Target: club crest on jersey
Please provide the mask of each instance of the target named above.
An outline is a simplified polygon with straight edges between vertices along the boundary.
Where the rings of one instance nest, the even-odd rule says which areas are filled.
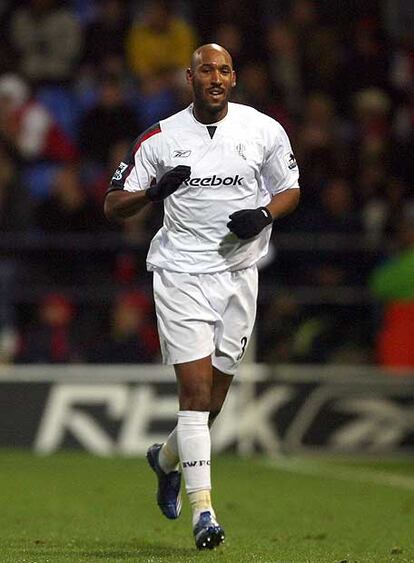
[[[245,160],[246,160],[245,152],[246,148],[244,144],[240,143],[236,145],[236,149],[239,155]]]
[[[186,158],[190,156],[191,154],[191,150],[174,150],[172,156],[174,158]]]
[[[296,159],[293,153],[292,152],[285,154],[285,160],[288,167],[291,170],[297,167],[297,164]]]

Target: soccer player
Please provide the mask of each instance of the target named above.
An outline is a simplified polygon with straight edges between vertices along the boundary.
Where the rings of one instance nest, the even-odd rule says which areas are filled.
[[[250,107],[229,102],[229,97],[237,81],[230,54],[218,44],[206,44],[194,51],[186,76],[193,93],[193,103],[187,108],[156,124],[139,136],[128,155],[115,172],[105,200],[105,212],[108,219],[122,220],[136,214],[145,206],[164,201],[164,223],[150,244],[147,260],[147,268],[153,272],[153,287],[161,349],[164,363],[173,365],[178,385],[179,412],[176,426],[164,444],[155,444],[148,449],[147,459],[158,480],[157,502],[166,518],[178,518],[181,508],[180,486],[182,472],[193,515],[193,530],[196,546],[200,549],[217,547],[225,538],[212,506],[210,470],[211,446],[209,427],[220,412],[233,377],[244,355],[255,321],[258,277],[256,264],[267,252],[273,220],[292,211],[299,201],[298,169],[287,135],[279,123]]]

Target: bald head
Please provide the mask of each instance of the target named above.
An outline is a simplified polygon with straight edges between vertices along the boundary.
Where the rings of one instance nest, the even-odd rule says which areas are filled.
[[[226,49],[219,45],[214,43],[209,43],[211,44],[206,44],[199,47],[193,52],[191,59],[191,69],[194,70],[198,65],[202,64],[205,58],[210,58],[211,55],[217,54],[221,54],[227,61],[231,68],[233,68],[233,64],[231,55]]]
[[[231,56],[228,51],[219,45],[213,43],[200,46],[192,55],[191,65],[187,70],[187,81],[191,86],[193,94],[194,109],[194,113],[197,119],[203,123],[213,123],[220,120],[226,115],[228,107],[228,102],[232,89],[236,83],[236,76],[233,68]]]

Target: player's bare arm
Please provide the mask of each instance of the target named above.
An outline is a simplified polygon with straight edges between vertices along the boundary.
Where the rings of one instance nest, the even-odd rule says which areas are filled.
[[[150,203],[145,191],[137,192],[130,192],[122,190],[117,190],[108,193],[105,200],[104,207],[104,212],[107,219],[111,221],[121,221],[129,218],[136,214],[147,205]]]
[[[229,230],[242,240],[246,240],[257,236],[264,228],[272,223],[274,219],[290,213],[295,209],[298,204],[300,196],[300,189],[297,187],[279,193],[273,196],[271,200],[265,207],[261,207],[254,209],[243,209],[229,215],[230,220],[227,224]]]
[[[266,206],[271,215],[273,220],[288,214],[294,211],[299,203],[300,195],[300,189],[297,187],[295,187],[276,194]]]

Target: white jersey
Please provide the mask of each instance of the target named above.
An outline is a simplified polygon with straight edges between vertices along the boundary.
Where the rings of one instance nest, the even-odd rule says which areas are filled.
[[[283,128],[277,121],[250,107],[229,102],[227,115],[218,123],[206,125],[195,120],[192,105],[155,125],[138,138],[126,162],[121,163],[113,177],[110,190],[123,189],[132,192],[147,189],[153,181],[158,181],[165,173],[178,165],[191,166],[191,177],[180,186],[175,193],[164,200],[164,223],[152,240],[147,257],[147,266],[150,271],[159,268],[178,272],[207,273],[239,270],[253,265],[267,253],[271,230],[271,224],[251,240],[241,240],[228,230],[229,215],[239,210],[256,208],[268,204],[272,196],[285,190],[298,187],[299,173],[289,140]],[[212,138],[209,131],[211,127],[216,127]]]

